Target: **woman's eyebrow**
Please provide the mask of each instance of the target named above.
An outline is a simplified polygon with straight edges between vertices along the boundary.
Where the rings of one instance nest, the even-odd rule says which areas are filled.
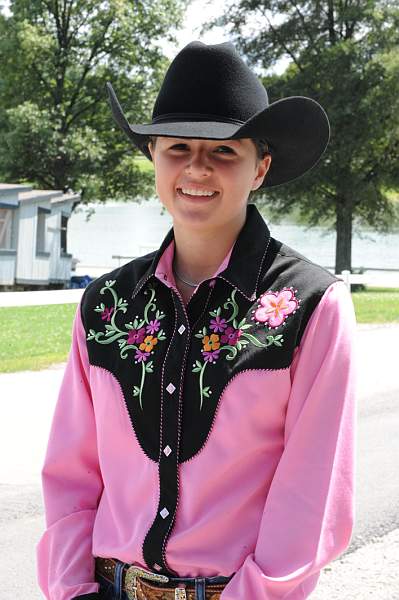
[[[229,142],[234,144],[235,143],[239,143],[237,144],[242,145],[242,140],[240,139],[230,139],[228,140],[224,140],[225,142]]]

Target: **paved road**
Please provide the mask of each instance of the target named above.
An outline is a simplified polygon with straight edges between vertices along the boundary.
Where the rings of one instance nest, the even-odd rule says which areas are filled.
[[[399,369],[397,365],[399,326],[358,326],[357,337],[361,377],[359,382],[357,468],[357,520],[351,544],[345,553],[324,570],[312,600],[399,600],[399,481],[398,477],[399,437]],[[38,600],[43,598],[36,585],[35,546],[44,529],[40,482],[40,473],[56,398],[63,372],[64,364],[44,371],[0,375],[0,532],[0,554],[2,558],[0,572],[1,600]]]

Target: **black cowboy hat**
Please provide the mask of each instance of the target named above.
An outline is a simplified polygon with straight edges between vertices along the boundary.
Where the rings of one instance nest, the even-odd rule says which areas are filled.
[[[297,179],[317,164],[328,144],[330,133],[329,121],[326,112],[315,100],[301,96],[286,97],[269,105],[267,91],[257,77],[242,60],[231,43],[209,45],[196,41],[188,44],[180,51],[169,66],[154,106],[151,124],[131,124],[127,121],[111,84],[107,82],[107,89],[113,116],[116,122],[132,142],[151,160],[147,144],[151,135],[183,138],[224,139],[250,138],[266,140],[273,159],[261,187],[273,187]]]

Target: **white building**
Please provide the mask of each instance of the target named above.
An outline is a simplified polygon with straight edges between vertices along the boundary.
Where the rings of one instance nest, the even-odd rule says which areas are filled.
[[[64,193],[59,190],[34,190],[31,186],[15,184],[0,184],[0,286],[16,286],[20,287],[47,286],[54,284],[65,286],[70,281],[72,257],[67,250],[67,226],[74,202],[79,201],[80,197],[78,193]]]

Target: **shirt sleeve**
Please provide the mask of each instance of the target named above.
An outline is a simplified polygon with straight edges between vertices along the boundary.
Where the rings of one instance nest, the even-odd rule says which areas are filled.
[[[97,600],[99,586],[94,577],[94,559],[92,555],[92,531],[103,483],[98,459],[95,420],[89,381],[89,367],[84,329],[82,325],[79,302],[73,324],[71,346],[52,421],[44,463],[41,473],[46,529],[36,547],[38,584],[47,600],[69,600],[78,598],[82,600]]]
[[[345,283],[338,281],[328,287],[308,322],[302,339],[291,366],[291,387],[287,408],[284,433],[284,449],[273,478],[265,504],[254,552],[248,555],[221,595],[221,600],[241,600],[252,597],[258,600],[305,600],[316,587],[322,568],[341,554],[349,545],[353,529],[355,509],[354,504],[356,429],[355,389],[357,377],[356,322],[352,300]]]

